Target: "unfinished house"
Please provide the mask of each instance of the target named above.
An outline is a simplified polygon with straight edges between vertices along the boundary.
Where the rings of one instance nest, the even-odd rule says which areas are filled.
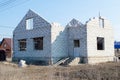
[[[100,17],[91,19],[84,24],[80,23],[78,20],[74,19],[71,20],[66,26],[67,27],[62,27],[60,24],[56,23],[50,23],[45,20],[33,11],[29,10],[28,12],[21,21],[15,29],[13,33],[13,44],[14,42],[13,48],[14,52],[13,57],[13,61],[17,61],[22,60],[20,59],[26,60],[27,63],[49,64],[62,64],[66,63],[72,65],[78,64],[81,63],[98,63],[102,62],[113,61],[114,53],[114,45],[113,32],[112,28],[107,19]]]

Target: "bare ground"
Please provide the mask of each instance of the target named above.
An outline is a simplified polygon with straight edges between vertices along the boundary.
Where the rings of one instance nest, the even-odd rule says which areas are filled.
[[[111,63],[113,62],[107,63],[103,63],[95,65],[81,64],[83,65],[73,66],[65,66],[67,67],[59,66],[56,67],[52,66],[39,66],[29,65],[28,67],[24,68],[20,68],[16,65],[12,63],[2,62],[0,62],[0,80],[120,80],[120,63]]]

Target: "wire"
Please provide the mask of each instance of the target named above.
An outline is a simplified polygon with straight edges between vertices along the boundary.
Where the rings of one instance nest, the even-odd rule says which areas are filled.
[[[9,28],[10,32],[9,30],[10,33],[6,34],[8,33],[4,34],[0,34],[0,37],[11,37],[12,36],[12,32],[14,28],[14,27],[7,26],[1,25],[0,26],[0,31],[2,27],[3,28],[7,28],[8,29],[6,30],[7,32]],[[2,30],[1,33],[3,33]],[[5,31],[4,30],[4,32],[5,32]]]
[[[12,35],[0,34],[0,38],[2,36],[12,36]]]
[[[3,6],[5,7],[0,7],[0,12],[2,12],[10,9],[11,8],[12,8],[21,4],[23,4],[31,0],[27,0],[20,2],[18,2],[22,0],[19,0],[17,1],[15,0],[16,2],[18,4],[11,4],[11,5],[8,3]],[[12,0],[12,1],[13,1],[14,0]],[[11,1],[11,3],[12,3],[12,2]],[[14,1],[14,3],[15,3],[15,2]]]
[[[16,1],[17,0],[9,0],[4,2],[3,1],[0,5],[0,8],[8,5]]]
[[[31,0],[24,0],[26,1],[18,0],[0,0],[0,12],[2,12],[10,9],[11,8],[12,8],[21,4],[23,4]],[[14,29],[15,27],[6,26],[2,25],[0,25],[0,28],[3,28]],[[5,36],[9,37],[12,36],[12,32],[11,34],[10,32],[11,35],[8,35],[7,33],[5,34],[0,34],[0,36],[1,38]]]
[[[0,3],[1,4],[2,4],[7,1],[9,0],[1,0]]]
[[[5,28],[14,29],[15,27],[6,26],[2,25],[0,25],[0,28]]]
[[[0,34],[0,37],[4,37],[5,36],[9,37],[13,36],[12,33],[11,34],[7,35],[9,34]]]

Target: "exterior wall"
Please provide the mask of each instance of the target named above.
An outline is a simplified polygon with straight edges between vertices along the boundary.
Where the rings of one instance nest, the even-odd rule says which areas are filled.
[[[53,63],[55,63],[59,60],[63,58],[68,57],[68,47],[67,42],[68,44],[67,35],[67,30],[63,27],[57,23],[52,23],[51,31],[52,29],[51,34],[51,38],[52,44],[51,42],[52,46],[52,59]]]
[[[28,61],[26,60],[41,61],[39,60],[44,61],[48,63],[50,61],[51,53],[51,25],[35,13],[30,10],[29,12],[28,10],[28,12],[20,23],[16,28],[14,31],[13,36],[14,40],[13,38],[14,42],[14,52],[13,59],[26,59],[24,60]],[[37,38],[35,37],[43,37],[43,50],[34,50],[33,38]],[[27,47],[26,51],[19,51],[18,39],[19,40],[21,39],[26,39],[27,41],[27,45],[26,45]],[[25,22],[27,18],[28,19],[29,18],[33,18],[33,29],[29,30],[26,30],[26,26]]]
[[[69,44],[68,42],[69,50],[69,56],[72,57],[87,57],[87,46],[86,39],[87,41],[86,37],[87,39],[86,27],[83,25],[79,23],[78,25],[77,22],[74,26],[74,23],[73,25],[69,25],[67,26],[68,30],[68,40]],[[73,55],[77,53],[74,53],[74,40],[76,40],[76,39],[80,40],[80,47],[77,48],[79,49],[77,49],[79,53],[78,56],[75,56]],[[74,21],[73,19],[70,23],[71,24],[75,22]]]
[[[108,21],[109,20],[104,19],[104,28],[99,26],[99,18],[92,18],[94,19],[90,19],[86,24],[87,30],[87,42],[88,58],[88,63],[98,63],[102,62],[113,61],[114,51],[114,42],[113,31],[111,26]],[[105,46],[105,50],[97,50],[97,37],[103,37],[104,39]]]

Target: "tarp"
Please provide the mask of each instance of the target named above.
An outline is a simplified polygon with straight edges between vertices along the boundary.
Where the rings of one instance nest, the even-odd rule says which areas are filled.
[[[120,49],[120,42],[114,42],[114,48],[116,49]]]

